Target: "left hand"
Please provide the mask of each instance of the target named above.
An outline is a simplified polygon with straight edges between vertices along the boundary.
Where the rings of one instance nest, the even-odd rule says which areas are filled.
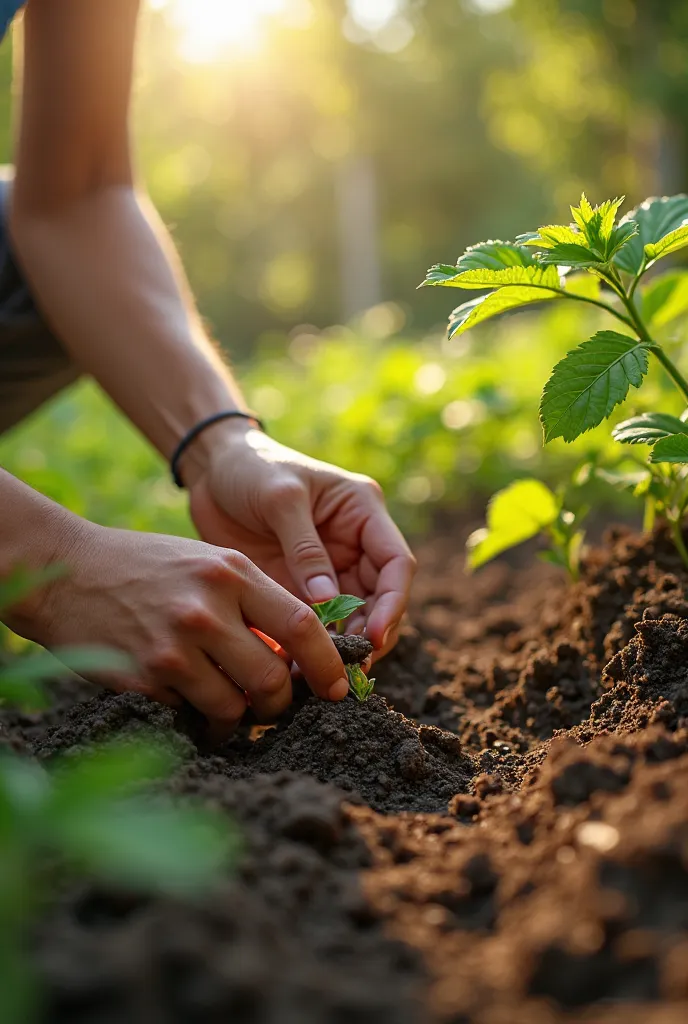
[[[240,550],[275,581],[309,604],[326,600],[345,592],[366,599],[365,616],[366,635],[381,655],[393,647],[400,621],[404,613],[416,564],[406,542],[387,511],[380,486],[371,479],[307,457],[276,442],[258,430],[244,426],[237,429],[233,427],[225,432],[217,431],[206,469],[190,485],[190,510],[196,528],[205,542]]]

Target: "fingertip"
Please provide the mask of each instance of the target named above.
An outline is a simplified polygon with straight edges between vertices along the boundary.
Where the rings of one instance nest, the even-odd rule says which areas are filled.
[[[328,692],[328,699],[334,702],[338,702],[342,700],[347,696],[349,689],[348,679],[344,678],[341,678],[331,686]]]

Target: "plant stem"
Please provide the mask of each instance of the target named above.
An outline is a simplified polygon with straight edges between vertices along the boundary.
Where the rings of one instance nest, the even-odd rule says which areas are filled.
[[[660,346],[652,341],[651,350],[670,376],[684,397],[688,400],[688,382],[669,358]]]
[[[686,568],[688,569],[688,551],[683,537],[682,528],[682,517],[680,516],[677,518],[672,518],[671,523],[671,529],[675,545]]]
[[[578,295],[568,292],[563,289],[551,289],[558,292],[563,297],[574,300],[583,302],[594,305],[604,310],[624,323],[629,327],[634,328],[633,322],[627,317],[606,303],[589,297]]]
[[[633,303],[623,294],[622,300],[629,313],[632,320],[632,324],[641,341],[647,345],[672,379],[684,397],[688,401],[688,382],[664,351],[660,345],[651,338]]]

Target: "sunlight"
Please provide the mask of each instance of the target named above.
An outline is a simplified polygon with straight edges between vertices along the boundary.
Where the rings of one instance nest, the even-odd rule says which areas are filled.
[[[265,18],[283,12],[287,6],[288,0],[152,0],[152,6],[169,10],[172,21],[181,33],[180,54],[187,60],[200,63],[214,61],[231,50],[250,51],[260,46]]]

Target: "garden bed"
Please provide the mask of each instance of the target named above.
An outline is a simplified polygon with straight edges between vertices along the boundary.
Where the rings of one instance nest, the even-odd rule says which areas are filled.
[[[172,786],[226,808],[243,835],[244,849],[234,875],[210,898],[194,903],[108,892],[85,883],[66,887],[35,934],[35,958],[49,994],[45,1024],[379,1024],[557,1024],[570,1021],[618,1024],[678,1024],[688,1018],[688,579],[671,544],[660,533],[650,541],[618,531],[585,564],[583,582],[570,588],[545,565],[515,570],[500,562],[470,580],[463,574],[455,542],[438,542],[423,550],[409,626],[394,653],[377,668],[377,695],[364,704],[329,705],[303,695],[276,729],[245,731],[217,752],[198,749],[196,722],[135,695],[113,696],[62,683],[54,709],[43,716],[2,715],[2,741],[42,758],[127,730],[149,728],[182,734],[188,752]]]

